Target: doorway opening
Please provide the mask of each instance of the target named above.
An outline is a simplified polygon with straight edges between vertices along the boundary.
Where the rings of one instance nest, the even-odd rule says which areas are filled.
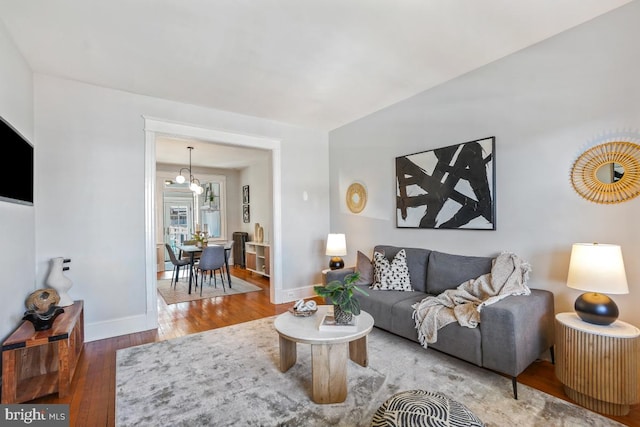
[[[213,143],[249,148],[256,148],[271,151],[272,189],[272,203],[273,211],[272,215],[271,256],[271,272],[270,301],[275,304],[279,303],[282,294],[281,215],[281,153],[279,140],[233,133],[147,117],[143,117],[145,124],[145,222],[146,272],[146,321],[149,328],[156,328],[158,323],[157,319],[156,258],[157,249],[156,244],[162,236],[157,236],[156,219],[156,209],[159,191],[156,180],[156,138],[162,136],[168,136],[180,138],[192,138]]]

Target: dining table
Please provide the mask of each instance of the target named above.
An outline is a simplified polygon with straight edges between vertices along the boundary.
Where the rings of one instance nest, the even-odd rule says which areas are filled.
[[[203,247],[195,245],[182,245],[178,247],[182,254],[188,253],[190,256],[190,269],[189,280],[188,293],[191,294],[192,288],[192,280],[194,273],[195,254],[203,252]],[[229,288],[233,287],[232,286],[230,271],[229,266],[229,256],[232,248],[231,243],[227,243],[223,245],[217,245],[224,247],[225,261],[225,268],[226,270]],[[216,244],[210,244],[207,246],[212,246]]]

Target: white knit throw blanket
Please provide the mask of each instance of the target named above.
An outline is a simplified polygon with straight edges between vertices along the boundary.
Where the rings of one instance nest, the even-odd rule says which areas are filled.
[[[510,295],[529,295],[531,291],[526,284],[531,270],[530,264],[513,253],[503,252],[493,260],[491,272],[461,284],[457,288],[447,290],[437,296],[427,296],[420,302],[413,305],[413,317],[418,332],[421,345],[426,348],[428,344],[436,342],[438,329],[456,321],[463,326],[475,329],[480,321],[480,312],[483,307],[494,303]]]

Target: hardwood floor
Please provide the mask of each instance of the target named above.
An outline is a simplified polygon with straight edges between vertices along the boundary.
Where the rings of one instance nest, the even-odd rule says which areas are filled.
[[[270,316],[286,311],[291,304],[272,305],[269,301],[269,284],[268,279],[239,268],[232,268],[232,275],[262,287],[262,291],[171,305],[166,305],[161,297],[158,298],[159,328],[155,330],[132,334],[86,343],[71,386],[72,393],[64,399],[51,395],[32,401],[32,403],[64,403],[70,405],[71,427],[115,426],[115,386],[116,350],[128,347],[164,340]],[[553,365],[549,362],[541,361],[534,363],[517,378],[519,382],[568,401],[561,384],[555,377]],[[635,405],[629,415],[622,417],[609,417],[629,426],[640,427],[640,405]],[[160,278],[170,278],[170,272],[159,274]]]

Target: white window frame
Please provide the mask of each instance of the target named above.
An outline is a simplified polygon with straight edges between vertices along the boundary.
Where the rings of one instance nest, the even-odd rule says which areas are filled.
[[[218,182],[220,185],[220,203],[221,232],[219,238],[211,238],[210,241],[223,243],[227,241],[227,216],[226,185],[227,177],[223,175],[215,174],[198,173],[197,176],[201,183],[210,182]],[[175,180],[175,174],[167,171],[157,171],[156,188],[160,191],[156,200],[163,201],[164,187],[165,180]],[[156,235],[160,237],[160,242],[164,237],[164,215],[157,217]],[[192,192],[188,188],[182,189],[171,189],[171,192]],[[196,223],[200,217],[199,210],[195,216]],[[194,210],[200,209],[194,206]],[[163,207],[161,207],[160,211],[163,211]]]

